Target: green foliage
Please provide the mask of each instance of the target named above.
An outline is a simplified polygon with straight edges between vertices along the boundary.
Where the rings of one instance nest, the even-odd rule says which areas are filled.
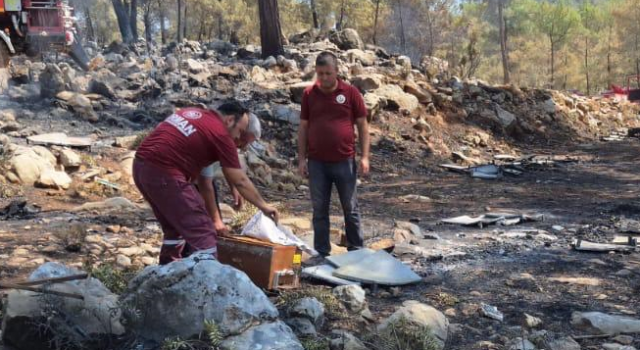
[[[287,311],[297,303],[301,299],[309,297],[315,298],[324,305],[326,314],[329,319],[335,320],[348,318],[348,313],[343,305],[332,293],[331,289],[319,287],[310,287],[312,286],[302,289],[291,291],[284,291],[278,298],[275,304],[278,308]]]
[[[102,265],[95,267],[88,266],[86,269],[91,276],[99,280],[111,291],[116,294],[121,294],[126,290],[128,283],[135,275],[139,271],[133,270],[122,270],[117,268],[111,264],[102,264]]]
[[[325,338],[319,337],[308,337],[306,338],[301,338],[300,341],[302,345],[305,350],[328,350],[330,349],[329,345],[329,341]]]
[[[218,326],[214,321],[206,320],[204,323],[204,332],[196,339],[183,339],[179,337],[166,339],[163,343],[161,347],[162,350],[219,350],[221,344],[224,337]]]

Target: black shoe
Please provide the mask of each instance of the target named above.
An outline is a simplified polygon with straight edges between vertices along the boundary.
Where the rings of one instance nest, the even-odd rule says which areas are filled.
[[[317,255],[317,256],[312,257],[301,263],[305,267],[309,267],[322,265],[327,263],[325,256],[321,255]]]

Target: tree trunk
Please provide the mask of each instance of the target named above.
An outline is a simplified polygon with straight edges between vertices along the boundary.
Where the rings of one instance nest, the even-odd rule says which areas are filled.
[[[188,39],[188,25],[187,27],[188,19],[188,4],[187,0],[184,0],[183,4],[184,8],[183,19],[182,24],[183,22],[183,37],[186,39]]]
[[[373,45],[377,45],[377,33],[379,14],[380,0],[376,0],[376,5],[374,21],[373,41]]]
[[[219,13],[218,16],[218,38],[221,40],[223,40],[223,27],[222,29],[223,18],[222,13]]]
[[[270,56],[276,56],[284,54],[281,27],[277,0],[259,0],[260,33],[262,49],[262,57],[266,58]]]
[[[427,50],[427,55],[429,56],[433,56],[434,54],[435,39],[434,35],[433,20],[431,14],[430,2],[427,2],[427,8],[425,12],[427,18],[429,34],[429,42]]]
[[[315,0],[310,0],[310,5],[312,13],[313,21],[313,25],[315,29],[319,29],[320,28],[318,20],[318,16],[317,11],[316,4]]]
[[[503,7],[504,7],[503,0],[498,0],[498,11],[500,36],[501,54],[502,58],[503,74],[503,84],[510,84],[510,72],[508,59],[507,42],[507,37],[505,21]]]
[[[165,45],[167,41],[166,24],[165,22],[166,20],[164,5],[160,3],[161,8],[160,9],[160,20],[161,40],[162,44]]]
[[[613,25],[609,25],[609,30],[607,48],[607,88],[611,88],[612,82],[612,74],[611,57],[612,45],[611,43],[612,39],[612,35]]]
[[[554,85],[555,71],[554,72],[555,65],[555,44],[551,36],[550,37],[550,44],[551,48],[550,57],[550,88],[554,89]]]
[[[590,94],[591,89],[590,85],[589,68],[589,63],[588,59],[589,51],[589,41],[588,37],[585,36],[585,45],[584,58],[585,76],[586,80],[587,96],[591,95]]]
[[[87,39],[91,41],[96,41],[96,35],[90,10],[89,6],[85,6],[84,10],[86,18],[87,26]]]
[[[183,30],[182,20],[183,22],[182,16],[183,0],[177,0],[178,13],[177,14],[177,40],[179,43],[183,41],[183,33],[182,28]]]
[[[342,0],[341,2],[340,17],[338,22],[336,25],[336,29],[339,31],[343,29],[343,23],[345,11],[345,0]]]
[[[123,43],[131,43],[133,40],[133,36],[131,31],[130,20],[128,10],[126,5],[120,0],[112,0],[113,7],[118,21],[118,25],[121,33]]]
[[[406,43],[404,27],[403,20],[402,9],[402,5],[401,0],[397,0],[397,5],[399,10],[400,26],[400,36],[401,42],[402,52],[406,54]]]
[[[145,39],[147,43],[148,48],[151,44],[153,40],[152,30],[151,11],[150,5],[146,4],[147,7],[145,7],[143,15],[143,20],[145,28]]]
[[[133,41],[137,41],[138,39],[138,32],[137,17],[138,1],[136,0],[131,0],[130,5],[130,10],[129,12],[130,16],[130,20],[129,18],[130,23]]]

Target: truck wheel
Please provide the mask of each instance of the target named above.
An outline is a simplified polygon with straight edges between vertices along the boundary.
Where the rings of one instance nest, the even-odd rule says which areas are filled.
[[[8,67],[10,60],[10,53],[8,48],[5,43],[0,41],[0,68],[4,68]]]

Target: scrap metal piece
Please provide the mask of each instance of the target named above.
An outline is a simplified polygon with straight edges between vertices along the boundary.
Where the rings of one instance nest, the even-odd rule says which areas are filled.
[[[347,280],[334,276],[333,273],[336,270],[333,266],[326,264],[321,265],[304,268],[302,270],[302,277],[312,278],[324,281],[332,284],[339,285],[350,285],[354,284],[356,285],[360,285],[359,282]]]
[[[333,275],[342,278],[369,284],[394,286],[395,285],[403,285],[415,283],[422,281],[421,277],[414,272],[407,266],[395,258],[385,251],[379,251],[374,254],[369,255],[359,262],[344,266],[334,271]]]
[[[491,164],[487,164],[489,165],[484,165],[472,168],[471,171],[471,175],[473,178],[490,179],[497,179],[502,177],[502,169],[498,166]]]
[[[355,263],[357,263],[361,261],[367,257],[375,253],[375,251],[371,249],[367,248],[356,250],[346,253],[338,255],[328,256],[327,255],[326,260],[334,266],[338,268]]]
[[[584,241],[580,239],[576,239],[572,244],[573,249],[579,251],[604,252],[613,252],[611,251],[620,252],[631,252],[636,250],[636,246],[626,245],[610,244],[606,244]]]

